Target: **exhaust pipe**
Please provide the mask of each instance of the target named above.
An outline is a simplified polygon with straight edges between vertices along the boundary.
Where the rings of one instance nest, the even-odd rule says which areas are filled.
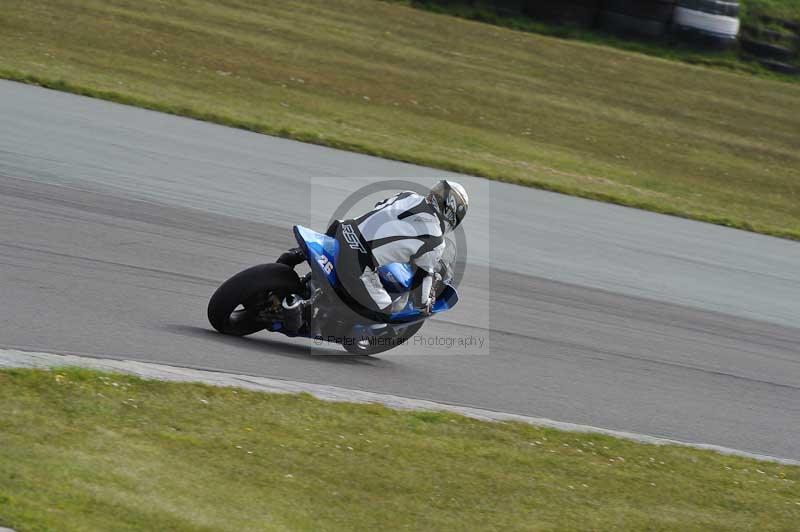
[[[303,322],[302,313],[304,306],[305,300],[294,294],[290,294],[283,299],[282,303],[282,307],[284,311],[284,325],[287,330],[295,334],[302,326]]]

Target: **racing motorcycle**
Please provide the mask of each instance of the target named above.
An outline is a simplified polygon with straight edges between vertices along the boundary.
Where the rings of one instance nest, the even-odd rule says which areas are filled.
[[[383,322],[377,323],[350,310],[340,295],[343,289],[337,276],[338,240],[298,225],[293,228],[294,235],[311,271],[302,277],[289,265],[278,262],[254,266],[235,275],[223,283],[211,297],[208,307],[208,319],[215,329],[223,334],[246,336],[262,330],[335,342],[341,344],[350,354],[375,355],[401,345],[419,331],[427,318],[453,308],[458,301],[458,295],[452,284],[452,265],[445,260],[433,286],[435,301],[428,315],[412,305],[410,295],[415,286],[413,267],[409,264],[394,263],[379,267],[378,272],[383,286],[393,299],[390,313]]]

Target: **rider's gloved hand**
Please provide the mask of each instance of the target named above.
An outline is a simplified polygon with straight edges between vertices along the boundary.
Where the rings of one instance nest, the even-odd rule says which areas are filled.
[[[437,276],[429,274],[422,280],[421,285],[415,297],[419,298],[416,303],[416,305],[420,312],[425,315],[430,315],[435,297],[434,284],[437,280]]]
[[[424,301],[422,305],[419,309],[420,313],[426,316],[431,315],[433,305],[436,300],[432,297],[431,297]]]

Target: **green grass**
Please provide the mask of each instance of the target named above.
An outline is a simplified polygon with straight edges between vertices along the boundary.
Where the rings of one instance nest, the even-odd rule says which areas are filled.
[[[0,76],[263,132],[668,213],[791,238],[800,238],[800,86],[678,63],[601,46],[514,31],[374,0],[318,0],[302,2],[227,0],[185,0],[177,3],[152,0],[8,0],[0,14]]]
[[[276,395],[190,384],[165,383],[77,369],[54,370],[0,370],[0,524],[23,531],[160,530],[614,530],[795,530],[800,516],[800,468],[759,462],[676,446],[655,447],[597,435],[574,434],[513,423],[488,423],[442,413],[393,411],[381,406],[325,403],[304,395]]]

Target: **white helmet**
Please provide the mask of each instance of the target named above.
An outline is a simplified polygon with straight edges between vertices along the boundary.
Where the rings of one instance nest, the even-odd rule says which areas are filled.
[[[468,196],[463,186],[456,182],[445,180],[441,180],[433,187],[428,195],[428,199],[441,218],[446,222],[448,232],[453,230],[460,224],[467,212],[468,208]]]

